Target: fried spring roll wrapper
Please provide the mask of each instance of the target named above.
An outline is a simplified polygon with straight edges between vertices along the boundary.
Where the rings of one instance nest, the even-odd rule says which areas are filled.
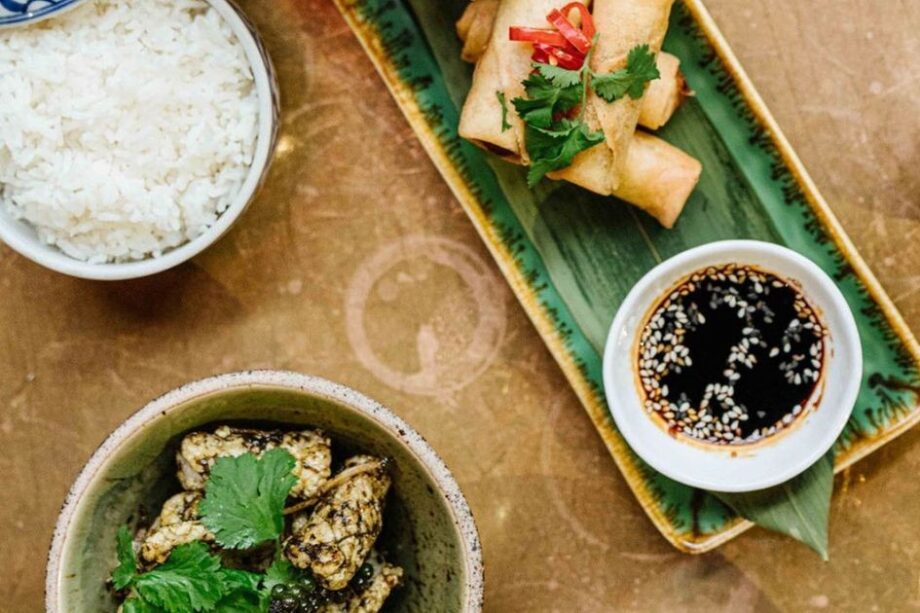
[[[529,163],[524,143],[525,125],[515,112],[507,112],[507,118],[512,127],[501,131],[502,106],[496,93],[502,93],[508,106],[514,98],[525,96],[525,91],[522,82],[532,69],[531,64],[532,46],[509,40],[508,33],[510,26],[542,27],[545,23],[545,15],[558,4],[558,0],[504,0],[499,3],[488,45],[474,72],[473,82],[461,114],[459,134],[469,140],[480,143],[507,157],[520,157],[525,165]]]
[[[502,108],[495,92],[503,93],[507,103],[525,93],[522,83],[531,70],[532,46],[509,40],[508,29],[513,26],[544,27],[546,14],[558,5],[558,0],[502,0],[499,5],[488,45],[474,73],[473,83],[461,116],[460,135],[510,158],[518,157],[526,164],[530,163],[524,145],[524,124],[514,112],[507,113],[511,129],[500,131]],[[617,187],[625,166],[626,156],[639,116],[640,102],[627,97],[609,104],[592,92],[586,102],[586,118],[590,128],[604,131],[606,142],[577,156],[570,167],[558,171],[555,176],[581,185],[593,185],[599,193],[611,193]],[[664,36],[672,0],[595,0],[594,17],[600,37],[591,65],[596,72],[609,72],[625,67],[627,54],[637,44],[647,43],[657,54]],[[471,21],[469,28],[459,28],[469,35],[473,28]]]
[[[655,218],[666,228],[672,228],[701,176],[702,166],[700,162],[683,151],[661,139],[641,131],[637,131],[631,144],[622,180],[612,195],[637,206]]]
[[[595,0],[592,12],[597,30],[600,34],[591,63],[591,69],[600,75],[626,68],[628,52],[637,45],[648,44],[653,53],[659,53],[667,29],[670,12],[674,0]],[[610,191],[616,189],[625,169],[629,146],[639,118],[640,101],[627,96],[612,103],[607,103],[592,90],[587,98],[589,123],[593,129],[601,129],[605,136],[605,144],[610,152],[610,171],[606,178],[594,177],[595,182],[608,182]],[[572,166],[559,172],[559,177],[568,180],[567,173],[580,174],[577,156]],[[596,115],[592,122],[592,111]]]
[[[458,37],[465,43],[460,56],[464,61],[475,63],[480,59],[488,45],[499,4],[499,0],[473,0],[467,7],[456,25]]]
[[[641,101],[638,121],[639,125],[651,130],[656,130],[667,123],[688,94],[688,90],[683,75],[680,71],[680,62],[677,57],[665,52],[660,52],[656,58],[656,64],[661,78],[651,81]]]
[[[637,132],[632,136],[619,185],[614,189],[608,179],[612,171],[610,150],[601,144],[581,153],[569,169],[548,175],[555,179],[563,179],[602,195],[613,195],[645,210],[666,227],[672,227],[699,178],[701,167],[697,160],[662,140],[642,132]],[[510,104],[512,97],[501,86],[498,54],[487,52],[482,54],[474,74],[473,83],[461,116],[460,135],[513,163],[526,164],[526,153],[523,147],[523,126]],[[647,90],[640,109],[649,121],[666,121],[683,98],[684,82],[677,69],[679,62],[676,57],[659,53],[659,66],[664,87]],[[504,92],[509,104],[508,120],[513,128],[501,131],[502,107],[496,95],[497,90]],[[514,43],[527,50],[525,65],[517,81],[523,80],[530,71],[529,45]],[[467,30],[458,25],[458,33],[470,35],[476,26],[471,24]],[[649,110],[645,112],[645,99],[651,95]],[[472,6],[488,0],[476,0]],[[665,59],[663,70],[661,56],[671,58]]]
[[[634,135],[627,156],[621,181],[615,190],[605,191],[605,183],[597,180],[603,170],[604,158],[594,150],[603,151],[599,145],[586,151],[582,163],[573,169],[567,169],[566,180],[581,187],[603,195],[611,195],[637,206],[652,216],[667,228],[672,228],[698,181],[702,168],[700,162],[676,147],[657,137],[638,130]],[[561,178],[562,173],[549,173],[550,178]]]
[[[680,69],[680,60],[675,56],[663,51],[657,54],[656,63],[661,77],[651,82],[640,102],[639,125],[651,130],[656,130],[666,124],[687,95],[686,83]],[[498,0],[475,0],[470,2],[461,18],[456,23],[458,36],[464,44],[461,56],[464,61],[475,63],[479,61],[487,49],[498,6]]]

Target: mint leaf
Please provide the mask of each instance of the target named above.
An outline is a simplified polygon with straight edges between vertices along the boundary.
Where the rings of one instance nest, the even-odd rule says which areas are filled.
[[[281,535],[284,526],[283,509],[291,487],[297,482],[292,472],[296,460],[285,449],[272,449],[259,458],[250,453],[235,457],[224,457],[217,460],[212,469],[199,509],[203,525],[214,534],[217,542],[223,547],[233,549],[247,549],[265,541],[276,539]]]
[[[197,612],[212,609],[226,593],[225,580],[223,576],[219,558],[211,554],[207,545],[199,541],[178,546],[171,553],[166,562],[150,571],[136,577],[133,584],[141,599],[148,604],[161,608],[170,613],[187,613],[191,611]]]
[[[533,72],[523,83],[527,97],[514,98],[512,102],[518,114],[526,124],[546,129],[551,127],[555,116],[566,113],[582,102],[582,90],[580,84],[564,87],[558,87],[548,78],[540,72]]]
[[[529,186],[533,187],[549,172],[568,167],[579,153],[604,141],[604,135],[600,131],[592,132],[585,123],[565,120],[559,123],[559,130],[546,130],[528,125],[525,134],[525,143],[531,159],[531,165],[528,171],[527,180]]]
[[[117,546],[118,565],[112,573],[112,579],[114,587],[118,590],[122,590],[130,585],[137,575],[137,563],[133,546],[133,539],[127,526],[121,526],[116,534]]]
[[[572,70],[563,68],[549,64],[539,63],[534,63],[533,66],[541,75],[551,82],[553,86],[560,88],[564,88],[581,85],[582,80],[582,72],[579,70]]]
[[[593,74],[591,83],[594,90],[600,97],[608,102],[613,102],[627,95],[633,99],[639,99],[643,94],[647,83],[660,77],[656,64],[655,54],[651,52],[647,44],[633,47],[628,54],[626,68],[607,74]]]

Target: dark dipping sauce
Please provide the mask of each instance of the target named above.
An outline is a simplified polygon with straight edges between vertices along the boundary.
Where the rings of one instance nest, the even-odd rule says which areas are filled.
[[[639,338],[637,362],[644,407],[663,419],[672,435],[683,434],[701,442],[719,445],[752,443],[780,432],[806,411],[823,372],[825,330],[814,309],[795,286],[773,274],[750,266],[729,264],[700,270],[688,277],[666,295],[650,314]]]

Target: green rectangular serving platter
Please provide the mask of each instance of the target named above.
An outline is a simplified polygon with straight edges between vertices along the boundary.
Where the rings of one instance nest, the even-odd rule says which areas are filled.
[[[466,0],[335,0],[434,162],[464,208],[590,416],[642,507],[663,535],[679,550],[696,553],[710,550],[752,526],[707,493],[675,482],[653,471],[631,451],[617,431],[605,401],[601,373],[602,351],[609,324],[630,287],[656,263],[694,246],[722,239],[747,238],[781,243],[813,259],[838,282],[857,319],[865,360],[861,391],[847,426],[835,445],[835,467],[838,472],[891,440],[920,420],[920,347],[901,317],[832,214],[700,1],[684,0],[675,4],[664,48],[680,58],[684,74],[695,93],[659,135],[702,161],[703,173],[699,185],[674,229],[668,231],[629,205],[566,185],[527,191],[522,170],[503,163],[457,137],[459,109],[471,82],[472,67],[459,60],[460,45],[452,25],[466,7]]]

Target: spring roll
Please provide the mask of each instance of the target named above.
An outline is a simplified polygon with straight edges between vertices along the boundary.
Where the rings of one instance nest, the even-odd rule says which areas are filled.
[[[641,100],[638,121],[639,125],[651,130],[657,130],[668,122],[676,110],[690,93],[680,69],[680,60],[675,56],[665,52],[660,52],[656,58],[656,64],[660,75],[659,79],[651,81]]]
[[[591,63],[592,70],[602,74],[616,71],[626,67],[628,52],[637,45],[648,44],[653,53],[659,53],[666,32],[673,0],[595,0],[592,13],[600,36]],[[617,188],[625,167],[629,145],[638,122],[640,101],[627,96],[608,104],[592,90],[588,96],[589,117],[596,114],[596,125],[590,127],[601,129],[605,136],[605,144],[610,153],[610,171],[606,178],[611,191]],[[599,176],[591,178],[591,183],[602,184],[604,179]],[[560,178],[567,178],[565,169],[560,172]]]
[[[496,92],[502,93],[507,101],[524,95],[523,81],[531,70],[532,46],[509,40],[507,32],[513,26],[543,27],[545,15],[559,4],[559,0],[502,0],[499,4],[488,45],[475,70],[471,90],[461,115],[460,133],[463,137],[499,152],[506,157],[520,157],[525,164],[529,163],[524,141],[525,125],[515,113],[509,113],[510,130],[500,130],[502,107]],[[619,183],[625,164],[625,157],[639,118],[639,101],[627,97],[609,104],[591,91],[586,102],[585,116],[590,129],[604,131],[605,142],[578,155],[570,167],[558,171],[552,176],[572,182],[602,194],[612,193]],[[637,44],[646,43],[657,53],[663,39],[672,0],[596,0],[594,4],[594,20],[600,36],[591,66],[596,72],[609,72],[624,68],[628,51]]]
[[[630,146],[622,180],[613,195],[642,209],[659,221],[665,228],[672,228],[700,178],[702,167],[700,162],[680,149],[657,137],[639,130],[635,134]]]
[[[499,0],[473,0],[467,7],[456,25],[458,36],[464,44],[461,54],[463,60],[472,63],[476,63],[484,53],[490,38],[499,4]]]
[[[550,178],[562,178],[603,195],[613,195],[646,211],[666,227],[672,227],[699,179],[701,165],[697,160],[662,140],[643,132],[637,132],[631,140],[620,184],[616,189],[610,189],[609,183],[594,181],[609,171],[609,155],[603,146],[597,146],[582,153],[563,178],[558,172],[551,174]],[[526,164],[523,146],[513,129],[501,131],[502,107],[496,95],[500,78],[495,53],[483,53],[474,73],[473,84],[463,110],[460,132],[464,137],[513,163]],[[668,100],[681,100],[683,87],[682,78],[676,78],[679,73],[675,71],[668,91],[674,93],[663,96],[656,94],[655,99],[665,98],[665,102],[653,104],[660,118],[661,110],[669,106]],[[507,119],[521,123],[512,111]],[[680,63],[674,58],[673,66]],[[485,0],[476,0],[475,5]]]
[[[680,62],[677,57],[663,51],[657,54],[656,62],[661,78],[652,81],[641,100],[638,121],[639,125],[651,130],[656,130],[666,124],[688,94],[686,82],[680,70]],[[493,27],[499,0],[475,0],[470,2],[457,24],[457,34],[463,43],[462,59],[471,63],[477,63],[486,51]]]

